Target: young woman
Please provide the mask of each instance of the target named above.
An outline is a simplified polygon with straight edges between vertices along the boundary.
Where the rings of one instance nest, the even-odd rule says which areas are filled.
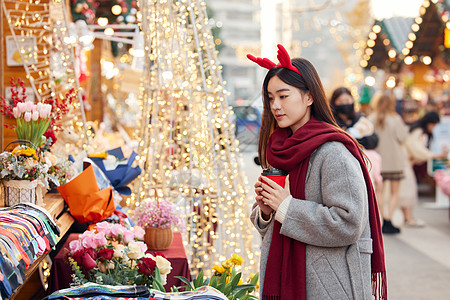
[[[404,144],[407,152],[407,162],[404,171],[405,178],[401,184],[399,194],[399,202],[404,218],[405,225],[415,227],[420,227],[424,226],[424,222],[414,217],[414,209],[418,201],[418,193],[417,180],[412,165],[425,163],[429,160],[435,158],[445,158],[447,154],[447,149],[443,149],[442,153],[438,154],[434,154],[429,150],[433,137],[433,129],[440,121],[439,113],[432,111],[426,113],[423,117],[411,125],[408,136]]]
[[[383,223],[382,232],[386,234],[397,234],[401,230],[392,224],[391,219],[395,211],[398,207],[399,191],[401,181],[404,177],[404,168],[406,167],[405,154],[402,145],[406,140],[408,133],[408,129],[401,117],[395,110],[395,98],[387,94],[382,94],[374,99],[373,98],[374,112],[368,118],[374,125],[379,139],[378,146],[374,149],[380,154],[382,161],[381,174],[385,183],[389,180],[390,186],[387,202],[387,210],[384,209],[384,197],[378,197],[378,202],[383,219]],[[383,183],[383,191],[388,186]],[[381,195],[386,194],[382,191]]]
[[[267,59],[258,58],[248,55],[249,59],[268,69],[263,85],[264,111],[260,134],[259,157],[263,168],[273,167],[287,171],[288,175],[284,188],[266,177],[260,177],[255,184],[256,199],[250,219],[263,238],[260,267],[261,299],[372,299],[372,294],[379,299],[387,299],[383,244],[375,196],[362,153],[356,141],[338,127],[333,117],[317,72],[309,61],[299,58],[291,60],[283,47],[278,44],[278,65]]]

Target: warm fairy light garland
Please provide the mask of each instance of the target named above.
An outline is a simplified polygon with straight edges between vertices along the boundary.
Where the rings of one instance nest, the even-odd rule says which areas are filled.
[[[186,215],[187,233],[184,240],[193,273],[201,269],[210,274],[213,265],[224,260],[235,252],[246,260],[244,273],[257,272],[259,246],[252,241],[253,234],[248,215],[252,199],[247,199],[246,180],[238,161],[239,157],[237,142],[234,137],[234,128],[229,119],[231,110],[228,106],[212,34],[208,24],[204,2],[187,0],[174,1],[148,0],[139,2],[142,15],[142,28],[145,39],[145,67],[141,97],[142,116],[137,136],[139,143],[138,160],[143,170],[142,174],[135,184],[135,192],[128,201],[129,206],[139,206],[141,201],[152,197],[156,191],[159,196],[171,199]]]
[[[411,65],[412,63],[419,62],[423,63],[425,65],[432,65],[432,58],[428,55],[421,55],[420,57],[417,55],[411,55],[410,52],[413,48],[418,34],[427,34],[425,33],[419,33],[421,29],[421,25],[426,13],[429,8],[431,13],[431,5],[434,5],[441,20],[446,29],[450,31],[450,25],[449,18],[450,12],[443,1],[435,0],[424,0],[419,10],[420,16],[416,17],[411,27],[412,32],[408,35],[408,39],[405,43],[404,47],[402,50],[403,60],[406,65]],[[439,45],[439,47],[446,47],[443,45]]]
[[[28,1],[16,0],[3,0],[2,5],[11,32],[27,75],[29,81],[38,101],[50,98],[62,99],[69,90],[73,88],[79,90],[78,76],[76,71],[73,46],[70,42],[67,25],[68,23],[63,0],[33,0]],[[85,131],[84,124],[86,123],[81,95],[79,95],[79,102],[74,101],[71,117],[72,130],[80,134],[81,141],[85,141]],[[27,38],[36,38],[36,44],[25,50],[21,43]]]
[[[411,31],[408,35],[408,39],[405,44],[401,52],[397,52],[395,48],[391,45],[388,35],[384,34],[381,36],[383,44],[386,46],[386,50],[390,61],[403,61],[406,65],[410,65],[415,62],[421,61],[420,62],[426,65],[430,65],[433,59],[429,56],[423,56],[419,57],[416,55],[410,55],[410,52],[413,47],[417,37],[417,34],[420,30],[423,18],[430,5],[445,5],[437,0],[425,0],[419,10],[420,16],[417,16],[411,26]],[[372,49],[375,45],[377,40],[382,32],[381,26],[377,23],[372,28],[369,37],[363,58],[360,62],[360,65],[364,68],[368,67],[369,62],[374,52]],[[440,16],[443,24],[450,30],[449,14],[448,10],[443,9],[444,11]]]

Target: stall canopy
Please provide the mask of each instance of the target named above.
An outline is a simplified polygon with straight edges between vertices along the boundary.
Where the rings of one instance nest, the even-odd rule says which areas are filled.
[[[435,0],[431,1],[425,0],[422,5],[419,11],[419,16],[415,18],[414,22],[411,26],[412,32],[408,35],[408,39],[405,43],[402,52],[405,56],[404,63],[408,65],[418,62],[427,65],[431,65],[437,68],[447,68],[450,64],[450,45],[446,46],[445,39],[450,39],[450,24],[449,20],[450,0]]]
[[[390,73],[396,73],[399,71],[403,55],[401,51],[408,39],[408,35],[411,31],[411,26],[414,22],[414,18],[395,17],[381,20],[376,20],[368,37],[367,44],[361,64],[361,66],[372,71],[379,69],[387,70]]]

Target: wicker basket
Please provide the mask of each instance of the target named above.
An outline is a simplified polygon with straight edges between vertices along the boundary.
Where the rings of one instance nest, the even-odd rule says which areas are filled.
[[[4,181],[3,180],[5,200],[5,206],[12,206],[19,203],[24,203],[26,202],[36,204],[36,192],[37,182],[36,180],[32,181],[26,180],[8,180]]]

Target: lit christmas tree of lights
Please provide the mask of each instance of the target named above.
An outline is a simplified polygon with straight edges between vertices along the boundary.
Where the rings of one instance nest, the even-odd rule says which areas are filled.
[[[188,0],[173,1],[149,0],[139,2],[142,15],[142,28],[145,40],[145,68],[141,96],[142,114],[137,135],[139,141],[138,158],[143,173],[135,182],[134,193],[128,200],[128,206],[137,206],[154,197],[171,199],[185,216],[187,230],[183,238],[193,274],[202,269],[207,274],[211,274],[211,268],[215,263],[219,264],[235,252],[244,258],[243,274],[256,272],[259,259],[259,246],[252,241],[252,227],[248,215],[251,201],[247,198],[246,179],[239,163],[239,153],[234,135],[234,126],[230,121],[231,110],[227,105],[224,85],[211,31],[209,26],[204,2]]]

